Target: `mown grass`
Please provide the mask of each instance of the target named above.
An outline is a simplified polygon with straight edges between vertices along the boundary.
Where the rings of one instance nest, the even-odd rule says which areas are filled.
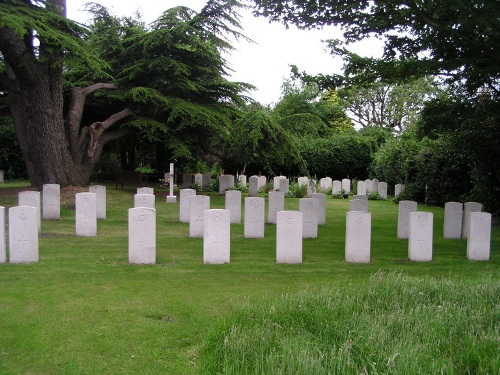
[[[216,338],[242,316],[248,316],[248,308],[264,312],[255,319],[263,319],[273,302],[286,315],[285,307],[295,310],[297,301],[309,297],[313,299],[299,318],[313,314],[318,301],[349,295],[360,302],[336,313],[353,318],[362,306],[368,311],[380,311],[378,321],[360,317],[357,324],[380,331],[378,335],[386,340],[384,330],[399,311],[408,316],[408,309],[398,308],[399,304],[415,303],[415,308],[426,309],[413,284],[428,288],[446,288],[456,295],[463,289],[473,295],[463,297],[463,306],[469,306],[467,311],[447,310],[449,320],[454,321],[456,315],[473,313],[479,316],[484,308],[473,297],[480,290],[496,291],[496,308],[491,315],[491,337],[498,344],[498,285],[500,281],[500,227],[495,224],[492,234],[490,262],[470,262],[465,259],[466,241],[442,239],[443,209],[435,207],[418,207],[434,213],[434,261],[427,263],[407,262],[407,241],[396,240],[397,206],[391,202],[369,201],[372,214],[372,254],[370,264],[348,264],[344,262],[345,217],[348,201],[328,199],[327,225],[319,227],[319,238],[304,240],[303,265],[275,265],[275,226],[265,225],[265,239],[243,239],[243,224],[231,226],[231,263],[224,265],[202,265],[202,239],[188,237],[188,225],[178,222],[178,204],[165,204],[166,190],[157,191],[157,264],[152,266],[129,265],[127,250],[127,211],[133,204],[133,189],[116,190],[110,185],[107,192],[107,219],[98,221],[98,236],[93,238],[75,237],[73,197],[63,199],[60,221],[43,221],[40,239],[40,263],[24,265],[0,264],[0,374],[194,374],[221,371]],[[357,329],[358,335],[367,334],[355,343],[375,352],[369,356],[363,353],[356,362],[352,370],[384,373],[387,369],[372,366],[370,362],[387,363],[387,344],[379,345],[369,340],[372,331]],[[306,366],[333,350],[330,341],[326,354],[304,344],[320,339],[304,331],[304,340],[290,337],[290,346],[308,350],[311,361],[302,360],[301,352],[287,359],[287,366]],[[407,351],[413,354],[424,344],[413,347],[409,341],[394,347],[402,352],[392,361],[397,366]],[[395,300],[394,314],[386,316],[396,295],[388,293],[399,284],[409,286],[399,292],[405,296],[403,300]],[[5,196],[0,187],[0,205],[8,207],[17,204],[17,197]],[[224,208],[223,197],[210,193],[212,208]],[[286,199],[286,209],[298,209],[298,199]],[[339,339],[336,348],[349,354],[347,343]],[[431,334],[435,326],[422,324],[423,335]],[[487,352],[484,346],[472,346],[481,355]],[[438,336],[445,343],[448,337],[445,328]],[[225,359],[233,368],[237,368],[237,360]],[[459,373],[468,364],[445,373]],[[409,315],[408,323],[417,319]],[[273,361],[280,366],[277,356]]]

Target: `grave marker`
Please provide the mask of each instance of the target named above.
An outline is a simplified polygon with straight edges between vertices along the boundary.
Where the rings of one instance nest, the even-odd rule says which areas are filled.
[[[345,193],[350,193],[351,189],[351,180],[346,178],[344,179],[342,179],[341,186]]]
[[[353,212],[347,212],[346,217],[346,229],[345,252],[345,261],[349,263],[370,263],[371,239],[371,214],[367,212],[351,211]]]
[[[443,238],[448,239],[460,239],[462,235],[462,224],[463,208],[463,204],[459,202],[446,202],[444,209],[444,221]]]
[[[472,260],[486,261],[490,259],[491,229],[492,216],[490,213],[482,212],[471,212],[469,218],[469,232],[467,238],[467,259]]]
[[[395,187],[395,193],[394,195],[396,199],[403,191],[404,189],[404,184],[396,184]]]
[[[135,208],[130,208],[128,211],[128,260],[130,264],[156,264],[156,211],[154,208],[140,207]]]
[[[351,212],[353,211],[368,212],[368,200],[362,199],[353,199],[349,201],[349,211]]]
[[[7,259],[6,254],[6,246],[5,225],[5,207],[1,206],[0,207],[0,263],[6,263]]]
[[[203,264],[222,264],[230,262],[230,213],[228,210],[218,209],[209,209],[204,211],[203,242]]]
[[[412,261],[432,261],[433,241],[433,214],[429,212],[411,212],[409,215],[409,230],[408,253],[409,259]]]
[[[36,207],[38,214],[37,218],[38,232],[41,232],[41,197],[40,192],[36,191],[26,191],[18,193],[18,205],[23,206]]]
[[[251,176],[249,179],[249,183],[248,196],[253,197],[254,197],[258,196],[259,190],[259,177],[257,176]]]
[[[227,190],[225,193],[225,210],[228,210],[230,213],[230,223],[239,224],[241,223],[241,202],[242,198],[241,191],[237,190]]]
[[[469,226],[469,214],[473,212],[481,212],[482,210],[482,204],[477,202],[466,202],[464,205],[462,228],[462,238],[466,239],[468,234]]]
[[[93,186],[89,186],[89,192],[92,193],[96,194],[96,215],[97,219],[106,219],[107,209],[106,204],[107,206],[106,197],[106,186],[100,185],[91,185]]]
[[[85,192],[83,193],[77,193],[75,196],[75,220],[76,236],[96,236],[97,234],[96,202],[96,193],[91,193]]]
[[[276,262],[289,264],[302,263],[302,242],[303,244],[302,234],[303,222],[302,224],[303,215],[301,212],[295,211],[279,211],[277,215],[276,244]]]
[[[169,186],[169,193],[167,197],[166,198],[166,202],[169,203],[175,203],[177,202],[177,198],[174,194],[175,178],[174,167],[174,163],[170,163],[170,169],[168,174]]]
[[[155,196],[151,194],[135,194],[134,197],[134,208],[142,207],[155,209]]]
[[[219,193],[220,195],[224,195],[226,190],[230,189],[234,189],[235,185],[235,180],[234,175],[220,175],[219,178]]]
[[[39,211],[36,207],[28,206],[18,206],[9,208],[9,259],[10,263],[30,263],[39,261],[38,227],[37,225],[39,213]]]
[[[189,197],[190,203],[190,208],[189,231],[189,237],[203,237],[204,229],[204,211],[210,209],[210,197],[202,195],[194,195]]]
[[[332,190],[332,182],[333,184],[332,178],[328,177],[326,177],[320,179],[320,187],[321,191],[326,192],[328,192]]]
[[[333,180],[335,181],[332,181],[332,195],[341,195],[342,185],[341,181],[337,180]]]
[[[318,230],[318,200],[314,198],[299,198],[299,210],[302,214],[302,225],[303,223],[302,232],[302,238],[317,238]]]
[[[385,200],[387,200],[387,194],[388,186],[386,182],[380,182],[378,185],[378,193],[380,197],[380,199]]]
[[[42,213],[43,219],[48,220],[60,220],[60,184],[44,184],[42,191],[43,191],[42,198]]]
[[[179,212],[180,222],[182,222],[189,223],[190,219],[190,197],[194,195],[196,195],[196,190],[192,189],[181,189],[179,192],[179,203],[180,201],[179,208]]]
[[[358,181],[357,186],[357,195],[366,195],[367,193],[367,189],[366,182],[364,181]]]
[[[312,195],[311,193],[311,198],[317,199],[318,203],[318,225],[322,225],[326,224],[326,194],[322,193],[313,193]]]
[[[277,213],[280,211],[284,211],[284,192],[278,191],[270,191],[268,194],[268,224],[277,224]]]
[[[147,194],[154,195],[154,188],[148,187],[138,187],[137,190],[136,194]]]
[[[398,205],[398,213],[397,236],[398,239],[408,239],[409,235],[409,220],[410,216],[409,216],[411,212],[417,212],[417,202],[413,201],[400,201]]]
[[[264,229],[265,203],[265,199],[260,197],[246,197],[245,200],[244,225],[244,238],[264,238]]]

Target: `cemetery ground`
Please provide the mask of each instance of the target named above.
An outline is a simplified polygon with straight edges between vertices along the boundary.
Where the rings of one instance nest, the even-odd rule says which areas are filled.
[[[500,227],[496,221],[492,227],[491,260],[478,262],[466,260],[466,240],[443,240],[443,208],[419,205],[418,210],[434,213],[434,235],[433,258],[432,262],[408,262],[408,240],[398,240],[396,236],[398,206],[391,201],[369,201],[369,210],[372,215],[371,259],[369,264],[349,264],[344,261],[345,225],[348,200],[327,199],[327,224],[319,227],[317,238],[303,241],[303,264],[276,264],[276,226],[266,224],[264,239],[243,239],[243,224],[231,224],[231,263],[222,265],[202,265],[203,239],[188,237],[188,223],[179,223],[179,204],[165,204],[166,190],[156,190],[157,230],[156,265],[128,265],[127,213],[133,205],[135,189],[115,190],[113,185],[107,185],[107,219],[98,221],[97,237],[75,237],[74,193],[87,189],[62,189],[60,221],[43,221],[39,241],[40,262],[31,264],[0,264],[0,374],[284,374],[435,373],[458,374],[473,373],[498,374],[500,369]],[[17,205],[17,194],[6,194],[11,188],[23,188],[27,183],[6,183],[0,189],[0,206],[11,207]],[[224,208],[224,197],[208,192],[212,208]],[[298,210],[298,199],[286,198],[285,209]]]

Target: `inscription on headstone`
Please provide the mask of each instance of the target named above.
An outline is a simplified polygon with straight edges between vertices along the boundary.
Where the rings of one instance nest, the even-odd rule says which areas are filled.
[[[152,208],[139,207],[137,208],[130,208],[128,211],[128,254],[129,263],[134,264],[156,264],[156,210]]]
[[[42,198],[42,213],[43,219],[48,220],[60,220],[60,184],[44,184],[42,191],[43,191]]]
[[[245,200],[244,227],[244,238],[264,238],[265,206],[265,199],[260,197],[246,197]]]
[[[189,237],[203,237],[204,227],[204,211],[210,209],[210,197],[202,195],[194,195],[189,197],[190,203],[190,209],[189,232]]]
[[[398,213],[397,236],[398,239],[408,239],[409,233],[409,216],[411,212],[417,212],[417,202],[413,201],[400,201],[398,205]]]
[[[230,262],[230,213],[228,210],[216,209],[209,209],[204,211],[203,247],[203,260],[204,264],[222,264]]]
[[[268,224],[276,224],[277,217],[277,213],[284,210],[284,192],[278,191],[270,191],[268,194],[269,199],[268,200]]]
[[[303,226],[302,219],[303,214],[298,211],[279,211],[277,215],[276,242],[276,263],[288,263],[286,264],[302,263],[302,245],[303,241],[302,236],[302,230]]]
[[[96,193],[77,193],[75,196],[75,218],[76,236],[96,236],[97,234],[96,202]]]
[[[318,234],[318,200],[311,198],[299,198],[299,210],[302,214],[302,220],[303,224],[302,237],[305,238],[316,238]]]
[[[462,222],[463,208],[463,204],[459,202],[446,202],[444,210],[444,219],[443,238],[448,239],[460,239],[462,234]]]
[[[180,222],[182,222],[189,223],[190,219],[190,197],[194,195],[196,195],[196,190],[192,189],[181,189],[179,192],[179,212]]]
[[[230,212],[230,223],[239,224],[241,223],[241,191],[237,190],[227,190],[225,193],[225,209]]]
[[[107,210],[106,203],[107,205],[106,196],[106,186],[100,185],[91,185],[93,186],[89,186],[89,192],[92,193],[96,194],[96,215],[97,219],[106,219]]]
[[[27,263],[38,262],[39,258],[38,233],[38,226],[37,226],[39,211],[37,208],[30,206],[18,206],[9,208],[9,258],[10,263]]]
[[[492,216],[490,213],[482,212],[471,212],[469,218],[469,231],[467,239],[467,259],[485,261],[490,259],[491,233],[491,228]]]
[[[18,206],[24,206],[35,207],[37,210],[37,220],[38,232],[42,231],[41,230],[41,197],[40,192],[36,191],[26,191],[18,193]]]
[[[351,263],[370,263],[371,241],[371,214],[367,212],[353,211],[351,212],[347,212],[346,217],[346,229],[345,252],[345,261]]]

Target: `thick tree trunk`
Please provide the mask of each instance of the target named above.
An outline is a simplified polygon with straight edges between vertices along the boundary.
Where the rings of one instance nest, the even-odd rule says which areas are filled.
[[[129,133],[129,130],[108,131],[114,124],[132,114],[130,110],[126,109],[104,120],[81,128],[81,120],[86,96],[100,89],[115,89],[115,85],[102,83],[83,88],[71,89],[70,108],[66,122],[63,113],[62,80],[63,66],[62,59],[63,51],[40,39],[38,49],[34,44],[30,32],[22,36],[11,29],[4,27],[0,29],[0,49],[6,68],[4,74],[0,76],[2,87],[8,91],[8,96],[5,102],[10,108],[22,153],[32,185],[39,187],[46,183],[57,183],[63,186],[73,185],[82,186],[88,185],[91,173],[106,143],[120,138]],[[65,10],[65,0],[50,0],[62,15]]]

